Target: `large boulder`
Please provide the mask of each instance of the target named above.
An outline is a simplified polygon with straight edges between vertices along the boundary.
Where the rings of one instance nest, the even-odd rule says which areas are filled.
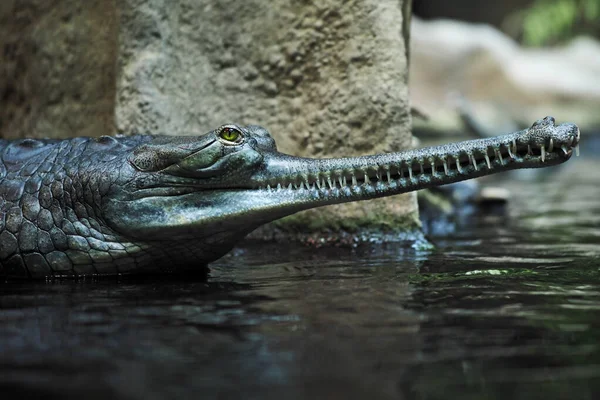
[[[117,92],[117,128],[123,132],[204,132],[227,121],[262,124],[276,136],[281,150],[299,155],[316,156],[349,155],[402,149],[410,146],[407,80],[406,48],[402,34],[402,11],[397,0],[353,0],[340,9],[338,0],[299,4],[292,0],[274,2],[262,0],[237,1],[185,0],[177,3],[161,0],[130,0],[120,2],[120,41]]]

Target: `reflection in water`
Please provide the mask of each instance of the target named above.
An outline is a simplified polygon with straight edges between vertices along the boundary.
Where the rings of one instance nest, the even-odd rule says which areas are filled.
[[[291,248],[273,245],[240,249],[215,264],[207,280],[109,280],[28,284],[8,283],[0,287],[0,391],[35,398],[113,398],[132,399],[187,398],[193,395],[205,398],[415,398],[426,399],[449,398],[477,399],[596,398],[600,385],[600,271],[598,261],[600,254],[600,189],[583,160],[570,164],[552,176],[532,182],[505,181],[514,196],[507,215],[474,216],[450,237],[434,237],[439,249],[423,253],[397,248],[393,244],[344,249]]]

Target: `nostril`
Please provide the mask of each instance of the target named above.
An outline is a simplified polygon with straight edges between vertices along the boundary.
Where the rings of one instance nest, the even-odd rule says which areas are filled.
[[[532,128],[536,128],[537,127],[550,125],[553,126],[555,125],[555,118],[554,118],[551,116],[546,116],[545,118],[538,120],[537,121],[533,123]]]

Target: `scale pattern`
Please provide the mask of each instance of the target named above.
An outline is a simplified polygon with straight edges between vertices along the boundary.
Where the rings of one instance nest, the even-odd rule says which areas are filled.
[[[114,168],[140,139],[130,138],[115,138],[106,136],[95,139],[81,138],[66,140],[38,140],[0,141],[0,275],[31,277],[35,278],[53,275],[75,275],[116,273],[118,268],[125,271],[132,260],[127,255],[139,252],[140,248],[133,243],[123,243],[115,233],[102,224],[97,212],[102,206],[102,195],[107,192],[115,179]],[[122,264],[114,260],[125,260]]]

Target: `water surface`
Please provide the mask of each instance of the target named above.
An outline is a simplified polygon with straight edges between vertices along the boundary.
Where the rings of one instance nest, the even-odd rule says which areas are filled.
[[[0,394],[20,394],[22,398],[125,399],[194,398],[294,399],[315,398],[346,399],[595,399],[600,393],[600,183],[594,162],[582,159],[522,180],[511,178],[498,184],[510,189],[513,196],[506,213],[476,215],[456,225],[453,235],[433,238],[438,246],[434,252],[400,248],[393,243],[334,249],[279,245],[251,246],[236,250],[212,266],[208,280],[111,280],[41,283],[9,283],[0,285]]]

